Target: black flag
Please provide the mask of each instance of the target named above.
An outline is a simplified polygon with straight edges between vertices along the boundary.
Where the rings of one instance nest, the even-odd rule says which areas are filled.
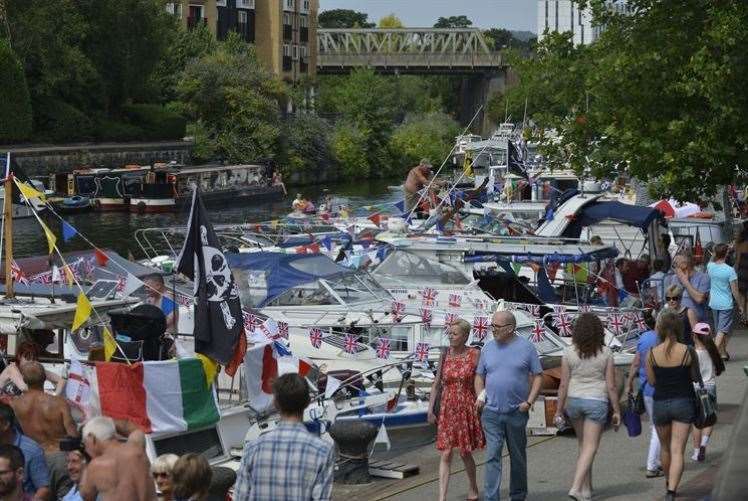
[[[238,290],[232,274],[221,248],[220,242],[208,220],[204,205],[195,186],[185,242],[176,263],[176,270],[194,281],[194,335],[195,351],[210,357],[223,365],[228,365],[234,355],[235,348],[243,331],[243,318]]]
[[[378,369],[375,373],[367,375],[366,377],[369,381],[372,384],[382,393],[384,388],[382,377],[382,371]]]
[[[507,161],[508,171],[512,173],[523,177],[529,180],[521,153],[511,140],[508,140],[508,157]]]

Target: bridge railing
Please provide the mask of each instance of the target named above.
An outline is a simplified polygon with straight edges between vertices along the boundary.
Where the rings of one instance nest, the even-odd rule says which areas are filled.
[[[442,54],[437,57],[433,54],[419,54],[397,53],[393,54],[381,53],[358,54],[326,52],[319,55],[318,64],[326,66],[353,67],[376,67],[385,68],[389,67],[438,68],[491,68],[503,66],[501,54]]]

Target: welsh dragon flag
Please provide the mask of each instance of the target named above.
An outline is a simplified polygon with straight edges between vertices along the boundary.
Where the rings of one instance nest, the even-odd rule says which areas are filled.
[[[201,361],[195,358],[165,361],[150,361],[128,365],[120,363],[96,363],[94,367],[87,367],[85,376],[91,387],[91,407],[97,407],[101,414],[116,419],[125,419],[134,423],[146,433],[166,433],[186,431],[211,425],[219,420],[218,406]]]

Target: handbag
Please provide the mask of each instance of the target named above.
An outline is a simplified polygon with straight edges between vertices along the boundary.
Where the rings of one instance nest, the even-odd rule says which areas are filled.
[[[448,348],[442,352],[439,362],[437,373],[437,384],[434,397],[434,402],[432,408],[432,412],[438,420],[441,405],[442,385],[442,373],[443,365],[446,355]]]
[[[691,347],[689,349],[692,359],[691,367],[692,374],[692,378],[699,385],[695,392],[696,419],[694,425],[697,429],[701,429],[713,426],[717,420],[716,403],[713,398],[704,385],[695,351]]]
[[[637,412],[636,405],[637,396],[629,395],[626,409],[623,413],[622,420],[624,425],[626,426],[629,437],[636,437],[640,435],[642,430],[641,419],[640,414]]]

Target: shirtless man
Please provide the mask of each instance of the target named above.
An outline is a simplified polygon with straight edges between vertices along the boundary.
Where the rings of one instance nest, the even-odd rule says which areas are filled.
[[[405,182],[403,186],[405,201],[405,212],[410,213],[418,203],[420,198],[419,191],[429,184],[431,177],[431,166],[428,160],[424,158],[420,161],[419,165],[411,169],[408,174]]]
[[[140,431],[135,431],[130,434],[126,442],[121,442],[117,439],[114,421],[107,417],[94,417],[84,425],[82,433],[85,449],[92,459],[83,474],[80,485],[80,492],[84,500],[89,501],[99,500],[106,501],[151,501],[156,499],[155,487],[150,474],[150,465],[145,450],[145,435]]]

